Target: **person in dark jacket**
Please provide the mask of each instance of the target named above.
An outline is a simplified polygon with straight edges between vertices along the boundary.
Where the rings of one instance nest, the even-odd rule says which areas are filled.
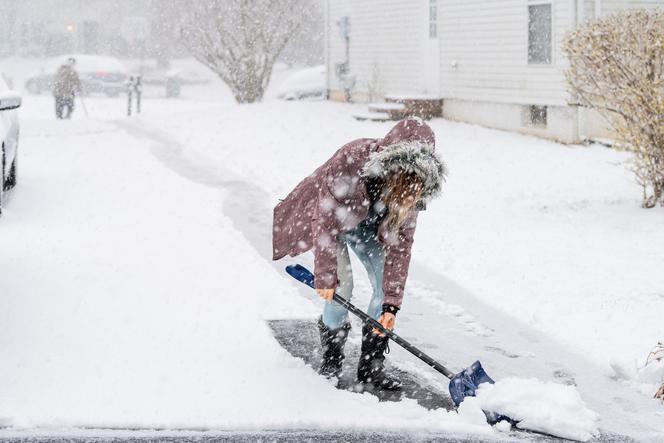
[[[56,117],[59,119],[70,118],[74,110],[74,103],[75,95],[81,92],[81,83],[78,74],[74,68],[76,62],[74,58],[69,58],[66,63],[59,68],[55,76],[52,90],[55,101]]]
[[[350,327],[347,310],[331,300],[335,291],[348,300],[352,297],[353,284],[348,248],[352,249],[367,270],[373,289],[368,314],[389,329],[393,328],[401,304],[408,271],[418,211],[430,200],[440,194],[446,173],[445,165],[435,151],[435,137],[430,127],[420,119],[409,118],[399,121],[383,139],[359,139],[344,145],[330,159],[297,185],[289,195],[274,208],[273,259],[277,260],[287,255],[296,256],[313,248],[315,261],[315,286],[319,295],[327,301],[318,323],[323,351],[323,359],[320,372],[329,377],[339,377],[344,357],[343,351]],[[388,338],[366,326],[362,330],[361,355],[357,372],[358,381],[386,389],[399,389],[401,382],[383,371]]]

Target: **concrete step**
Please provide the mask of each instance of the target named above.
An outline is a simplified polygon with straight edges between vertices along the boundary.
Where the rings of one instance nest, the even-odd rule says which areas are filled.
[[[424,94],[389,94],[385,96],[385,100],[388,104],[395,105],[404,105],[403,111],[393,111],[389,112],[396,117],[402,117],[407,115],[420,117],[426,119],[442,116],[443,99],[437,96]]]
[[[370,103],[368,106],[369,112],[373,112],[396,113],[401,112],[406,110],[406,106],[401,103],[387,103]]]
[[[372,121],[381,122],[393,120],[389,113],[382,112],[359,112],[353,114],[353,118],[359,121]]]
[[[426,94],[389,94],[385,96],[385,101],[391,103],[400,103],[412,101],[438,101],[442,100],[442,97],[434,95]]]

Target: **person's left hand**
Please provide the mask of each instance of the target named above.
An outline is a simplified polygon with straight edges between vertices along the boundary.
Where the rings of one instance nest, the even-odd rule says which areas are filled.
[[[380,317],[378,321],[384,328],[392,331],[395,325],[396,317],[393,313],[384,312]],[[385,335],[376,328],[374,328],[373,332],[381,336]]]

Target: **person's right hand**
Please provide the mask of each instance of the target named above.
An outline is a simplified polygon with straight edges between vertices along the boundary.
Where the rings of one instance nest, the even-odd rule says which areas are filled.
[[[336,289],[316,289],[316,291],[321,298],[328,302],[332,302],[335,290]]]

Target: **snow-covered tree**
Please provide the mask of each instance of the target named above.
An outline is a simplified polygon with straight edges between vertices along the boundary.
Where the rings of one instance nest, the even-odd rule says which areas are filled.
[[[305,22],[310,19],[314,6],[312,0],[197,0],[187,3],[187,8],[184,12],[181,33],[182,41],[194,57],[214,71],[230,88],[238,103],[250,103],[260,101],[268,85],[274,64],[292,37]]]
[[[580,105],[596,109],[608,122],[625,144],[634,154],[634,169],[638,182],[644,188],[643,207],[654,207],[658,201],[664,204],[664,10],[628,10],[586,23],[567,37],[564,48],[570,63],[566,76],[572,95]]]

